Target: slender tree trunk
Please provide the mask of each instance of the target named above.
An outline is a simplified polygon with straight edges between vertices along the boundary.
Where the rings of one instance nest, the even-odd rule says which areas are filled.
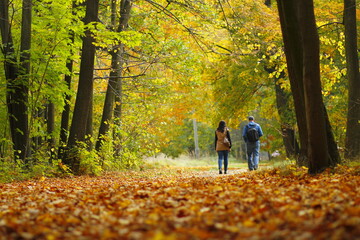
[[[115,96],[117,96],[117,102],[121,102],[119,94],[122,94],[120,89],[122,84],[121,81],[122,68],[124,63],[123,57],[124,51],[124,47],[122,43],[120,43],[119,46],[114,49],[111,54],[112,56],[112,62],[111,66],[112,70],[110,74],[103,111],[101,123],[99,131],[98,139],[96,145],[96,150],[100,150],[103,141],[110,128],[110,124],[111,120],[112,120]],[[130,13],[132,5],[131,0],[122,0],[120,4],[120,15],[119,24],[117,28],[117,32],[123,31],[127,28],[128,22],[130,18]],[[112,18],[113,25],[115,25],[116,17],[113,10]],[[121,106],[118,104],[116,104],[116,110],[121,112]],[[113,9],[117,6],[113,0],[112,5]],[[116,119],[120,116],[116,115]]]
[[[282,89],[280,84],[278,80],[275,80],[276,101],[278,113],[280,117],[281,125],[281,132],[286,152],[287,158],[291,158],[299,155],[299,146],[295,136],[295,132],[293,127],[295,122],[292,118],[293,113],[289,106],[290,98],[291,96]]]
[[[69,150],[72,154],[67,154],[63,156],[69,160],[64,161],[68,163],[74,173],[79,174],[80,160],[76,152],[77,142],[85,142],[86,131],[88,118],[93,91],[93,75],[95,52],[95,47],[93,44],[94,40],[90,31],[86,31],[83,41],[80,70],[79,82],[75,105],[75,107],[71,125],[68,143]],[[88,0],[86,6],[86,14],[84,22],[86,24],[97,21],[98,17],[98,10],[99,0]]]
[[[344,0],[344,14],[345,36],[345,44],[346,60],[348,83],[348,107],[346,132],[345,147],[345,157],[349,159],[360,159],[360,82],[359,63],[357,41],[358,40],[357,35],[356,10],[356,0]]]
[[[118,81],[116,85],[115,101],[114,116],[114,128],[115,126],[114,135],[114,154],[115,156],[119,156],[121,149],[121,133],[120,131],[122,123],[122,116],[123,92],[122,81]]]
[[[37,151],[42,143],[42,137],[40,136],[33,136],[31,139],[31,145],[32,143],[31,149],[33,153]],[[32,114],[32,118],[35,119],[37,120],[35,121],[40,121],[40,119],[46,119],[46,114],[45,116],[44,111],[42,108],[38,107],[37,107],[33,110]],[[36,126],[35,128],[34,126],[34,132],[39,132],[40,130],[40,126]]]
[[[18,136],[20,139],[20,147],[23,152],[21,156],[21,159],[25,160],[25,164],[28,164],[28,158],[31,154],[29,133],[28,112],[29,81],[30,75],[30,60],[31,38],[32,9],[32,0],[23,0],[22,15],[21,41],[20,52],[21,76],[19,85],[19,88],[15,91],[20,90],[16,93],[17,97],[17,100],[19,103],[16,109],[16,116],[19,126],[20,131],[22,132],[22,136]]]
[[[280,117],[281,128],[281,132],[285,148],[286,154],[288,158],[295,157],[299,155],[299,147],[298,143],[296,139],[295,132],[293,127],[295,124],[295,120],[293,116],[294,114],[292,108],[289,104],[290,104],[290,100],[291,94],[284,91],[279,80],[285,78],[285,74],[286,73],[282,72],[279,77],[274,79],[274,83],[276,96],[276,104],[278,113]],[[268,73],[272,73],[275,71],[275,67],[266,67],[265,69]]]
[[[118,77],[122,73],[117,71],[121,68],[117,65],[120,63],[121,55],[116,46],[110,53],[112,57],[110,76],[108,83],[105,100],[104,104],[103,109],[102,117],[99,130],[98,137],[95,148],[98,152],[101,148],[102,144],[105,139],[104,138],[109,131],[112,118],[113,114],[113,108],[115,96],[116,83],[119,81]],[[111,30],[115,31],[117,23],[117,0],[111,0]]]
[[[16,110],[19,124],[19,128],[23,133],[20,140],[21,148],[24,149],[24,153],[23,158],[25,158],[25,163],[29,163],[27,158],[31,155],[30,148],[29,130],[28,121],[28,104],[30,69],[30,60],[31,38],[32,9],[32,0],[23,0],[22,15],[21,41],[20,52],[21,76],[22,74],[20,85],[20,91],[18,94],[18,99],[20,103]]]
[[[64,110],[63,108],[61,119],[60,141],[60,145],[66,144],[67,140],[67,134],[69,127],[70,106],[71,96],[70,94],[66,94],[65,99]],[[73,70],[73,60],[68,59],[66,66],[70,74],[65,75],[65,77],[64,79],[69,90],[71,89],[71,84],[72,78],[71,74]]]
[[[92,139],[91,139],[93,135],[93,96],[91,95],[90,103],[89,105],[89,109],[88,118],[86,124],[87,124],[86,129],[86,133],[85,140],[87,148],[90,152],[93,148],[93,146]]]
[[[65,99],[65,103],[63,111],[62,110],[61,120],[60,139],[59,144],[58,157],[59,159],[63,159],[65,164],[68,164],[64,158],[64,152],[66,148],[66,142],[67,144],[69,126],[70,112],[70,106],[71,96],[70,94],[66,94]],[[71,88],[71,84],[72,78],[71,74],[73,70],[73,60],[69,59],[66,65],[66,66],[70,74],[66,75],[65,76],[65,81],[67,86],[70,91]],[[73,36],[72,38],[72,42],[74,40]]]
[[[70,108],[71,96],[70,94],[66,94],[64,102],[64,108],[62,112],[61,121],[60,137],[58,154],[58,158],[61,159],[66,160],[64,156],[64,151],[65,151],[67,147],[66,146],[68,138],[69,125],[70,117]],[[64,78],[66,84],[69,90],[71,90],[71,86],[73,69],[73,65],[74,61],[73,61],[71,56],[67,58],[66,67],[68,70],[69,74],[66,74]],[[74,18],[76,14],[77,13],[75,13],[78,6],[80,6],[75,2],[77,1],[73,1],[72,4],[72,14]],[[71,43],[73,44],[75,40],[74,32],[70,29],[69,35]],[[80,3],[80,5],[86,6],[85,3]],[[73,52],[71,48],[70,53],[72,56]]]
[[[50,151],[51,154],[50,163],[52,159],[55,159],[55,140],[54,136],[55,124],[55,107],[54,103],[50,102],[49,102],[47,106],[46,116],[47,130],[48,137],[47,141],[48,143],[48,147]]]
[[[112,69],[113,69],[110,73],[110,77],[108,83],[103,111],[102,118],[99,131],[98,139],[96,145],[96,150],[99,151],[104,140],[104,136],[109,132],[111,122],[113,114],[115,94],[117,82],[120,81],[119,76],[121,75],[121,71],[119,71],[122,67],[117,65],[119,65],[121,56],[120,51],[117,51],[112,53]]]

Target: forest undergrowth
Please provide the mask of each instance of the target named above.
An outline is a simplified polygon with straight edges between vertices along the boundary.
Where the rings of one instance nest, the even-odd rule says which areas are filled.
[[[314,176],[308,174],[306,169],[289,165],[285,167],[265,169],[249,172],[242,168],[230,168],[227,175],[221,175],[212,167],[164,167],[139,171],[125,171],[108,173],[97,177],[85,176],[62,178],[41,178],[33,180],[0,184],[0,239],[159,239],[360,239],[360,195],[360,168],[340,166]]]

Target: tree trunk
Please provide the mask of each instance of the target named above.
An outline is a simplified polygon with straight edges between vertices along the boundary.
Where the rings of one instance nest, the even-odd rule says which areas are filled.
[[[0,1],[0,25],[1,29],[2,41],[4,60],[4,68],[7,85],[6,100],[8,112],[10,126],[11,136],[15,155],[15,159],[18,153],[17,149],[21,150],[17,140],[19,133],[16,132],[17,126],[17,121],[14,114],[14,109],[16,109],[16,105],[14,100],[15,94],[15,85],[14,83],[18,75],[17,61],[16,58],[10,24],[9,19],[9,1],[5,0],[6,1]]]
[[[281,86],[278,80],[285,78],[285,73],[281,72],[279,77],[275,78],[274,79],[276,98],[277,110],[280,117],[281,125],[281,132],[283,140],[287,157],[290,158],[299,156],[300,151],[298,143],[296,139],[295,131],[293,127],[295,122],[293,118],[293,112],[291,107],[289,106],[290,94],[285,92]],[[272,73],[276,71],[276,67],[265,67],[265,69],[268,73]],[[265,0],[265,5],[271,8],[271,0]]]
[[[94,40],[90,31],[86,31],[83,40],[82,53],[81,58],[80,69],[79,82],[75,105],[69,137],[68,144],[69,150],[72,154],[63,156],[68,159],[64,161],[69,164],[74,173],[79,173],[80,161],[79,157],[77,156],[76,149],[77,142],[85,142],[86,131],[88,118],[93,91],[93,75],[95,52],[95,47],[93,44]],[[84,23],[88,24],[92,22],[96,22],[98,18],[98,10],[99,0],[88,0],[86,3],[86,13]]]
[[[52,159],[55,159],[55,140],[54,136],[55,124],[55,107],[54,103],[50,102],[49,102],[47,106],[46,117],[48,140],[47,138],[48,146],[51,156],[50,161],[51,163]]]
[[[31,155],[30,148],[29,130],[28,115],[28,104],[30,69],[30,60],[31,38],[32,9],[32,0],[23,0],[22,15],[21,35],[20,58],[21,71],[20,72],[21,76],[19,86],[21,91],[17,93],[17,101],[19,101],[19,105],[17,106],[16,113],[17,120],[19,123],[19,128],[22,133],[20,141],[21,148],[24,149],[24,153],[25,163],[29,163],[27,158]]]
[[[325,114],[326,128],[327,138],[329,155],[330,159],[329,158],[330,164],[330,166],[335,166],[341,162],[341,159],[340,154],[338,150],[338,147],[333,134],[332,129],[327,112],[327,111],[324,105],[323,104],[324,114]]]
[[[124,47],[121,42],[118,47],[114,48],[111,54],[112,58],[110,77],[108,82],[108,86],[104,105],[102,117],[98,138],[96,145],[96,150],[99,151],[101,147],[104,136],[108,133],[113,114],[115,95],[119,97],[121,91],[117,91],[120,85],[122,85],[121,80],[122,69],[124,62],[123,57],[124,51]],[[120,4],[120,15],[119,24],[117,28],[117,32],[122,32],[127,28],[130,17],[130,13],[132,5],[132,2],[129,0],[122,0]],[[112,14],[112,22],[114,26],[116,19],[114,16],[116,14]],[[116,6],[113,0],[112,4],[113,10]],[[121,112],[121,107],[119,110],[117,104],[116,106],[117,110]]]
[[[299,155],[299,148],[298,143],[295,136],[295,131],[293,127],[295,121],[292,116],[293,116],[293,112],[289,105],[290,99],[290,94],[286,93],[281,86],[277,78],[275,82],[276,101],[278,113],[280,117],[281,125],[281,131],[286,152],[287,158],[291,158]]]
[[[66,148],[66,142],[67,144],[69,126],[70,112],[70,106],[71,96],[70,94],[66,94],[65,99],[65,103],[64,108],[62,112],[61,119],[60,139],[59,143],[58,158],[60,159],[64,159],[64,152]],[[70,74],[66,75],[65,76],[65,81],[69,90],[71,89],[71,84],[72,78],[71,74],[73,70],[73,61],[69,57],[66,66]],[[72,35],[72,37],[72,42],[74,39]]]
[[[315,173],[319,172],[326,168],[341,160],[337,149],[337,145],[333,136],[330,123],[322,100],[319,64],[319,43],[313,10],[313,4],[312,0],[301,1],[291,0],[278,0],[278,7],[284,43],[290,82],[293,95],[297,122],[299,130],[300,142],[301,146],[298,161],[298,165],[309,165],[309,173]]]
[[[299,146],[295,135],[295,131],[293,127],[295,124],[295,120],[293,116],[294,114],[292,109],[293,108],[289,106],[291,94],[284,91],[280,84],[279,80],[284,78],[285,74],[283,71],[278,78],[275,78],[274,82],[276,97],[276,104],[278,113],[280,117],[281,127],[281,132],[286,153],[286,156],[289,158],[295,157],[299,155]],[[275,71],[275,67],[266,67],[265,69],[268,73],[272,73]]]
[[[101,148],[102,143],[104,140],[104,136],[106,136],[109,131],[110,127],[110,124],[112,119],[114,106],[115,92],[117,84],[118,81],[122,80],[118,78],[121,74],[121,66],[117,66],[119,65],[121,56],[120,51],[116,51],[112,53],[112,69],[113,69],[110,73],[110,77],[108,81],[108,85],[106,93],[105,101],[103,109],[102,117],[100,126],[99,131],[98,139],[96,143],[96,149],[98,152]]]
[[[122,123],[121,120],[122,116],[122,112],[123,96],[122,97],[123,91],[122,86],[122,82],[121,80],[117,82],[115,90],[116,91],[115,98],[114,118],[114,128],[115,126],[114,135],[114,154],[115,156],[119,156],[121,149],[121,135],[120,131]]]
[[[43,137],[36,135],[31,138],[31,149],[32,153],[37,152],[43,142]],[[37,107],[33,110],[32,115],[32,119],[36,119],[35,120],[35,121],[39,121],[42,119],[46,119],[46,115],[43,108]],[[34,132],[39,132],[41,127],[39,126],[35,126],[34,128]],[[47,106],[44,107],[47,108]],[[34,120],[32,120],[33,123]],[[46,109],[45,110],[46,112]]]
[[[64,108],[62,112],[61,121],[60,138],[58,154],[58,158],[61,159],[65,159],[64,156],[64,152],[67,148],[66,145],[68,138],[69,125],[70,115],[70,108],[71,96],[70,94],[66,94],[64,102]],[[74,61],[73,61],[71,56],[67,58],[66,67],[68,70],[69,74],[66,74],[64,78],[66,84],[69,90],[71,90],[71,86],[73,69],[73,65]],[[76,10],[78,6],[86,6],[84,2],[78,4],[73,0],[72,5],[72,14],[74,18],[76,14]],[[74,32],[70,29],[69,36],[70,40],[72,44],[74,43],[75,39]],[[74,51],[70,50],[70,54],[72,55]]]
[[[356,0],[344,0],[344,14],[345,36],[345,44],[346,60],[348,83],[348,107],[346,132],[345,147],[345,157],[349,159],[360,159],[360,82],[359,65],[357,41],[358,40],[357,36],[356,9]]]
[[[300,39],[300,32],[298,20],[295,14],[296,10],[295,1],[283,0],[278,0],[278,8],[285,49],[284,47],[286,58],[291,89],[294,101],[295,111],[299,134],[300,146],[300,151],[299,156],[297,159],[297,164],[301,166],[306,166],[308,162],[307,157],[307,140],[308,136],[305,116],[305,107],[303,83],[303,68],[302,70],[303,58],[302,47]]]
[[[65,99],[64,110],[63,108],[61,119],[60,139],[60,145],[62,145],[66,144],[69,126],[70,107],[71,95],[67,94],[66,93]],[[71,83],[72,79],[71,74],[73,70],[73,60],[68,59],[66,66],[70,74],[65,75],[65,77],[64,79],[69,90],[71,89]]]
[[[0,2],[0,29],[2,36],[2,40],[4,60],[4,67],[7,84],[7,91],[6,100],[7,104],[10,127],[15,159],[22,159],[27,165],[30,152],[28,118],[28,110],[27,106],[28,102],[28,90],[30,67],[31,28],[31,18],[32,4],[31,0],[24,0],[23,3],[22,22],[21,35],[21,44],[20,49],[21,53],[20,60],[20,65],[21,69],[18,68],[16,55],[11,32],[11,26],[9,20],[9,1],[4,0]]]
[[[113,106],[115,95],[115,89],[118,73],[115,71],[118,69],[117,65],[120,59],[119,53],[116,49],[116,47],[114,47],[113,51],[111,51],[112,60],[111,65],[110,77],[109,77],[107,89],[103,109],[102,117],[99,130],[98,137],[95,148],[97,152],[101,149],[102,143],[105,139],[104,138],[110,129],[110,125],[113,114]],[[110,29],[115,31],[116,26],[117,0],[111,0],[111,24]]]
[[[306,118],[308,133],[308,147],[309,169],[309,173],[317,173],[322,171],[326,168],[330,166],[328,155],[328,145],[327,140],[325,115],[323,107],[324,106],[322,98],[320,75],[319,43],[319,39],[317,31],[312,0],[297,1],[298,9],[298,13],[303,51],[303,78],[306,114]]]
[[[86,124],[87,124],[86,129],[85,141],[88,151],[91,151],[93,148],[93,144],[91,139],[93,135],[93,97],[91,94],[91,97],[89,107],[88,118]]]

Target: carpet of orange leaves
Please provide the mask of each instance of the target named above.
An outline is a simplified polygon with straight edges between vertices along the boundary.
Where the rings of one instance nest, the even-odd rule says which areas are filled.
[[[163,239],[360,239],[360,178],[358,169],[340,167],[334,171],[328,171],[315,176],[308,175],[305,170],[294,169],[285,173],[276,169],[251,172],[234,171],[227,175],[216,174],[213,170],[201,171],[178,169],[167,169],[136,172],[111,173],[100,177],[90,177],[86,176],[63,179],[40,179],[32,181],[18,182],[0,185],[0,239],[154,239],[158,240]]]

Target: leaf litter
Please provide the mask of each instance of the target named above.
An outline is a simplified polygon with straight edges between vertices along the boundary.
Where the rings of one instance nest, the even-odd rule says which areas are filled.
[[[216,175],[213,170],[159,169],[139,172],[133,171],[107,174],[99,177],[84,176],[62,179],[40,179],[31,181],[17,182],[0,185],[0,239],[135,239],[301,239],[360,239],[360,182],[359,169],[344,167],[339,167],[315,176],[308,175],[305,170],[299,169],[286,172],[276,169],[252,172],[236,171],[227,175]]]

